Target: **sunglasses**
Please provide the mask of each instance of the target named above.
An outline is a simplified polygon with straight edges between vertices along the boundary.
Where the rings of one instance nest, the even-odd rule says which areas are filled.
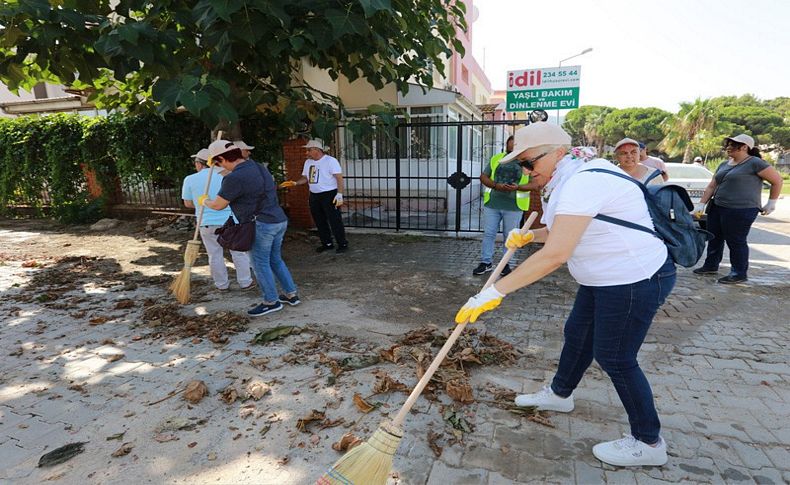
[[[545,152],[535,157],[530,159],[521,160],[517,159],[520,166],[529,170],[534,170],[534,164],[539,160],[548,154],[550,152]]]

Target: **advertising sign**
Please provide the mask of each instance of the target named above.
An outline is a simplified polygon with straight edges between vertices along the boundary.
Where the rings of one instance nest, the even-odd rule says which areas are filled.
[[[538,68],[513,71],[508,71],[506,106],[506,112],[512,112],[542,110],[576,109],[579,104],[580,66],[564,66],[562,67]]]

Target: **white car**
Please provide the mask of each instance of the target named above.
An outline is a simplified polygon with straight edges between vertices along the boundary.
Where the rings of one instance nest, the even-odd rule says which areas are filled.
[[[693,203],[699,203],[705,189],[712,179],[713,173],[703,166],[694,164],[668,163],[666,165],[669,178],[666,183],[678,185],[686,189]],[[705,224],[704,217],[700,221],[700,225],[704,227]]]

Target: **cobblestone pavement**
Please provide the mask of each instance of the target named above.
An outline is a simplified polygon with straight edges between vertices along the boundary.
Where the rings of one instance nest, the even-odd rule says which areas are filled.
[[[84,327],[65,319],[55,327],[35,304],[18,305],[14,313],[6,297],[0,304],[3,321],[0,336],[0,483],[237,483],[308,484],[339,456],[328,445],[346,431],[341,427],[319,433],[320,445],[277,425],[338,396],[333,390],[309,386],[317,372],[311,366],[275,367],[262,373],[248,366],[250,338],[264,323],[233,337],[226,346],[215,346],[206,341],[169,344],[135,341],[134,315],[111,326]],[[406,435],[394,460],[395,482],[403,484],[618,483],[790,483],[790,347],[788,289],[790,281],[790,202],[781,199],[779,214],[759,220],[752,232],[752,264],[749,283],[728,287],[679,268],[677,287],[656,318],[639,357],[652,386],[671,457],[667,466],[629,469],[603,465],[591,455],[592,444],[616,438],[628,431],[627,418],[611,383],[594,363],[576,391],[576,409],[570,414],[551,414],[552,429],[480,402],[464,408],[475,429],[436,456],[425,438],[425,429],[443,425],[438,405],[422,400],[406,423]],[[536,390],[552,377],[562,343],[562,326],[572,304],[576,286],[564,269],[506,299],[479,327],[516,345],[525,355],[515,367],[476,369],[472,379],[476,387],[491,383],[523,393]],[[405,236],[396,244],[382,244],[382,236],[352,234],[353,250],[345,256],[371,271],[396,266],[457,282],[460,304],[482,280],[470,274],[478,259],[479,240]],[[260,374],[271,380],[286,376],[258,415],[246,419],[211,395],[198,405],[189,406],[177,397],[149,407],[191,378],[204,378],[215,392],[232,380]],[[340,333],[358,307],[343,305],[340,298],[315,298],[294,310],[282,311],[275,322],[307,326],[320,317]],[[54,468],[35,468],[39,457],[55,447],[74,441],[89,442],[90,451]],[[0,267],[0,291],[8,297],[37,270],[13,264]],[[398,321],[361,319],[358,337],[373,336],[372,344],[385,346]],[[302,282],[315,265],[337,263],[290,253],[287,259]],[[175,415],[198,426],[193,431],[153,434],[154,425]],[[24,242],[25,233],[0,229],[0,243]],[[202,312],[238,306],[241,297],[231,296],[221,305],[206,302]],[[397,410],[405,396],[396,393],[383,400],[385,410]],[[252,353],[277,358],[288,352],[280,345]],[[110,458],[123,441],[135,446],[128,457]],[[110,363],[105,355],[123,343],[124,359]],[[365,438],[377,425],[375,416],[357,433]],[[343,283],[350,293],[364,291],[352,277]],[[357,419],[348,400],[336,412]],[[361,389],[373,379],[359,374],[352,383]],[[109,289],[108,299],[124,298],[128,291]],[[140,290],[133,297],[162,297],[161,293]],[[316,296],[322,288],[320,281],[311,288]],[[121,431],[126,434],[118,441],[108,439]],[[18,347],[24,353],[9,356]]]

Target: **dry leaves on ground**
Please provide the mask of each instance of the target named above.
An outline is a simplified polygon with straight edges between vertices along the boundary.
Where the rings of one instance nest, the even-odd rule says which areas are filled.
[[[427,433],[427,438],[428,444],[437,459],[440,458],[443,451],[443,447],[439,446],[438,441],[442,435],[433,431],[429,429]]]
[[[132,443],[127,442],[120,445],[122,446],[110,455],[113,457],[121,457],[127,455],[132,451],[133,447]]]
[[[219,394],[220,399],[227,404],[231,404],[235,402],[238,398],[238,392],[233,385],[229,385],[229,386],[222,390]]]
[[[445,392],[454,400],[466,404],[474,402],[473,392],[470,384],[467,379],[454,379],[445,383]]]
[[[384,370],[377,370],[373,372],[376,380],[373,390],[375,394],[385,393],[394,391],[409,392],[408,386],[392,378]]]
[[[38,463],[38,467],[45,467],[52,466],[63,463],[68,460],[81,453],[84,452],[84,446],[88,442],[75,442],[60,447],[41,456]]]
[[[205,383],[201,380],[193,380],[188,383],[183,393],[183,399],[193,404],[199,403],[208,393],[208,389]]]
[[[151,338],[162,338],[191,339],[195,337],[207,338],[214,343],[220,344],[227,342],[228,336],[245,330],[249,322],[249,318],[233,312],[218,312],[205,315],[189,316],[181,314],[181,305],[173,304],[152,304],[145,308],[142,318],[146,326],[150,327],[152,331],[144,336]]]
[[[358,410],[364,413],[368,413],[376,409],[378,406],[368,403],[359,393],[355,393],[353,397],[353,401]]]
[[[332,449],[339,452],[344,452],[362,443],[363,441],[352,433],[348,432],[342,436],[340,440],[332,444]]]
[[[303,432],[307,432],[308,428],[308,425],[317,421],[322,421],[326,418],[325,413],[314,409],[308,414],[298,419],[296,425],[297,429]]]
[[[271,387],[267,384],[262,381],[258,380],[253,380],[247,384],[245,391],[247,399],[259,400],[265,395],[271,392]]]

